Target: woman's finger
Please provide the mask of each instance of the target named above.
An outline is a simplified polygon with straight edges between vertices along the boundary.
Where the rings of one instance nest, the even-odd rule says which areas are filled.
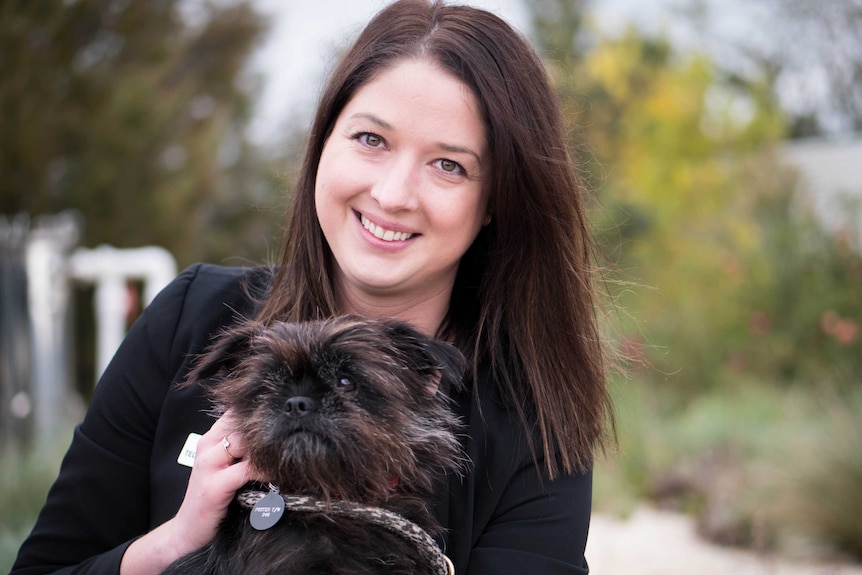
[[[213,464],[221,467],[235,463],[243,458],[245,454],[242,439],[235,431],[235,419],[231,412],[227,412],[214,423],[209,431],[202,436],[198,444],[196,460],[202,459]]]

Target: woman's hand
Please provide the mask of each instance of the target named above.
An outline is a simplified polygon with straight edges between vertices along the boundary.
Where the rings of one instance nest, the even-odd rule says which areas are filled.
[[[231,433],[234,427],[230,411],[216,421],[208,432],[201,437],[198,444],[194,463],[184,499],[177,513],[173,518],[131,544],[123,557],[120,571],[122,575],[141,575],[160,572],[176,559],[205,545],[213,539],[230,502],[238,489],[254,478],[248,462],[241,460],[245,452],[240,436]]]
[[[199,440],[194,464],[184,499],[176,515],[171,521],[177,527],[174,540],[180,555],[193,551],[207,544],[214,538],[217,528],[237,490],[251,479],[248,463],[242,460],[245,452],[240,437],[230,432],[235,428],[228,412],[215,422],[211,429]],[[230,444],[226,448],[225,439]]]

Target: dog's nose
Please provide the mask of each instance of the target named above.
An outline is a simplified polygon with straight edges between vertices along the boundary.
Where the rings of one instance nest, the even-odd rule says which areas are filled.
[[[287,400],[286,409],[287,414],[292,417],[297,418],[305,416],[316,408],[316,401],[310,397],[302,396],[296,396],[290,398]]]

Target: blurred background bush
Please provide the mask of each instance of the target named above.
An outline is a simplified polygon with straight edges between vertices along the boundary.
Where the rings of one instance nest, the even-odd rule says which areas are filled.
[[[761,36],[723,45],[720,52],[675,45],[674,38],[630,25],[609,33],[595,24],[594,4],[586,0],[523,0],[531,18],[531,38],[544,55],[570,127],[571,151],[596,199],[591,207],[607,287],[608,337],[626,367],[614,380],[620,448],[597,464],[596,509],[625,515],[644,502],[693,514],[704,537],[720,543],[806,556],[827,555],[862,561],[862,402],[859,322],[862,318],[861,155],[831,170],[830,190],[808,176],[816,153],[838,155],[862,151],[862,4],[857,0],[831,0],[816,7],[805,0],[761,0],[755,4],[766,26]],[[283,140],[264,149],[245,135],[261,82],[248,71],[247,60],[266,33],[265,18],[250,1],[200,3],[192,18],[178,0],[97,0],[32,2],[4,0],[0,6],[0,214],[53,214],[72,208],[83,216],[82,246],[157,244],[170,250],[181,267],[198,260],[229,264],[264,263],[272,261],[304,126],[285,127]],[[43,500],[69,438],[64,434],[49,448],[3,441],[0,486],[0,570],[9,567]],[[93,376],[89,292],[77,295],[77,389],[85,403]],[[708,36],[710,2],[680,3],[676,25]]]

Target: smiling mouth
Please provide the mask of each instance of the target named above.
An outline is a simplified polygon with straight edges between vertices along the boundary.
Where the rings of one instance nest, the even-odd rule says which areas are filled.
[[[393,242],[398,241],[405,241],[413,237],[413,233],[395,231],[386,229],[373,223],[364,215],[360,214],[360,220],[363,227],[377,238],[385,241],[389,241]]]

